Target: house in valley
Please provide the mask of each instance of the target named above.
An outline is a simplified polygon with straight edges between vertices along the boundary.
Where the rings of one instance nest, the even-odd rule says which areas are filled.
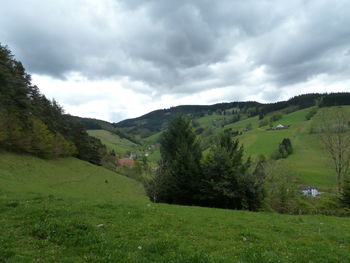
[[[126,166],[131,167],[135,165],[135,160],[130,158],[121,158],[123,159],[118,159],[117,161],[117,165],[120,166]]]
[[[314,186],[304,186],[300,189],[300,193],[306,196],[308,196],[315,197],[320,195],[320,193],[316,187]]]

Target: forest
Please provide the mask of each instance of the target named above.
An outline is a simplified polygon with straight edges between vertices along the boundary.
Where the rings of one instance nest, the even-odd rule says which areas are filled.
[[[16,60],[10,50],[6,46],[0,45],[0,149],[12,152],[32,154],[46,159],[61,157],[74,156],[80,159],[88,161],[94,164],[101,165],[109,160],[109,154],[104,145],[97,139],[88,135],[83,125],[69,114],[65,114],[61,106],[54,100],[47,99],[45,95],[41,94],[39,88],[31,83],[31,76],[25,70],[21,62]]]

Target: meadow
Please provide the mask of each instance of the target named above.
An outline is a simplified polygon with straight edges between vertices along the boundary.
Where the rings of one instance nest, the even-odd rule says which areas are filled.
[[[192,263],[211,262],[350,262],[350,256],[350,222],[348,218],[342,218],[322,216],[292,216],[273,213],[240,211],[150,203],[145,196],[141,185],[130,179],[107,170],[73,158],[46,161],[30,156],[0,153],[0,262],[165,262]]]
[[[102,130],[88,130],[88,134],[101,140],[101,142],[105,145],[106,145],[107,149],[111,151],[114,150],[116,154],[121,154],[129,152],[135,152],[139,150],[139,149],[138,145],[126,139],[119,136],[108,131],[104,130],[100,129]]]

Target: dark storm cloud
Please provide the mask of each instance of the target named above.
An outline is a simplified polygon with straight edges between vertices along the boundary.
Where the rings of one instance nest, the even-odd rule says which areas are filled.
[[[262,1],[232,1],[228,0],[216,1],[187,1],[135,0],[121,1],[105,0],[97,2],[80,0],[55,2],[40,0],[26,1],[14,0],[3,3],[0,12],[0,41],[9,45],[31,73],[50,75],[56,78],[65,78],[72,72],[77,72],[89,79],[126,77],[131,80],[139,81],[153,88],[156,94],[169,93],[187,93],[221,87],[240,85],[252,85],[249,81],[255,77],[254,72],[260,67],[265,67],[265,75],[260,84],[263,90],[265,86],[282,86],[302,83],[320,74],[336,75],[340,78],[346,78],[349,73],[350,27],[350,1]]]

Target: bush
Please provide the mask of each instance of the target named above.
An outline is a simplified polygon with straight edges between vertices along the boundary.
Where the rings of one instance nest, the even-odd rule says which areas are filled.
[[[289,138],[284,138],[280,144],[279,143],[278,149],[273,152],[271,156],[271,158],[277,160],[277,159],[286,158],[291,154],[293,153],[293,148],[291,142]]]
[[[315,107],[313,108],[306,114],[305,119],[305,120],[309,120],[317,113],[318,109],[318,108]]]
[[[251,164],[249,157],[247,161],[243,161],[243,147],[239,145],[238,140],[232,140],[230,134],[226,133],[220,135],[216,144],[212,147],[203,164],[203,175],[200,199],[200,204],[206,206],[225,208],[238,209],[257,210],[260,208],[264,195],[263,182],[254,173],[250,173],[248,170]]]
[[[346,177],[344,180],[341,196],[341,201],[345,207],[350,208],[350,177]]]
[[[282,118],[282,114],[278,113],[279,114],[275,114],[270,117],[270,122],[274,122]]]
[[[262,127],[268,125],[269,123],[267,119],[264,119],[259,122],[259,127]]]

